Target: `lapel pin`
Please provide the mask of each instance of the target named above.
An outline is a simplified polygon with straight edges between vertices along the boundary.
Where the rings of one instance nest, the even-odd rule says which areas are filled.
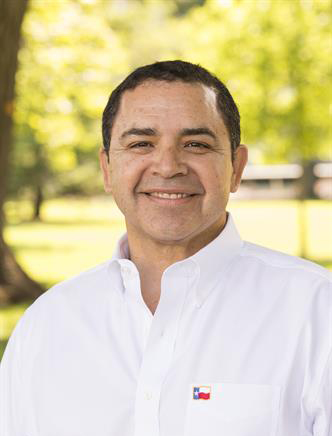
[[[196,400],[209,400],[210,398],[211,391],[211,387],[209,386],[199,386],[193,388],[193,399]]]

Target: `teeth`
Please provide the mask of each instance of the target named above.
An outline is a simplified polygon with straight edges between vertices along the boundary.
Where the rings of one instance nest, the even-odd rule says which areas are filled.
[[[150,195],[158,198],[173,199],[185,198],[190,196],[190,194],[180,193],[172,193],[156,192],[151,192]]]

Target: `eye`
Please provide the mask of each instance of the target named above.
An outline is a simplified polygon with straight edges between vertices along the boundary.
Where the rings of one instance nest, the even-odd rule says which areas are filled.
[[[140,141],[142,142],[138,142],[130,145],[130,148],[142,148],[151,147],[152,145],[151,143],[144,141]]]
[[[194,149],[192,150],[202,151],[210,149],[210,146],[208,144],[194,141],[187,143],[185,145],[186,148]]]
[[[133,150],[143,151],[147,151],[154,146],[150,143],[152,142],[141,141],[139,142],[135,142],[134,144],[130,144],[129,147],[129,148]]]

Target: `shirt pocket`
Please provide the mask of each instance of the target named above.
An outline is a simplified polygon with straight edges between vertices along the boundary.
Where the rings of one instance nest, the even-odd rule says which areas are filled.
[[[205,433],[211,436],[219,436],[223,435],[232,436],[277,436],[277,431],[280,396],[280,386],[249,384],[217,383],[210,383],[204,384],[200,383],[198,384],[192,384],[186,415],[184,436],[200,436]],[[197,386],[203,393],[208,391],[209,395],[202,395],[202,399],[197,399]],[[194,396],[194,388],[196,388],[196,393]]]

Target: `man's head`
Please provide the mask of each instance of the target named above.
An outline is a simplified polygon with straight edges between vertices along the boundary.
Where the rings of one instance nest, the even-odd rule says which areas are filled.
[[[235,103],[226,88],[216,79],[200,67],[179,61],[156,64],[136,70],[114,91],[104,112],[103,123],[104,148],[100,154],[101,166],[103,171],[105,190],[112,193],[117,204],[125,217],[129,236],[143,241],[147,238],[159,243],[202,246],[215,237],[226,222],[226,209],[229,193],[237,190],[247,158],[247,148],[239,144],[240,138],[239,116]],[[150,75],[157,69],[155,77]]]
[[[125,91],[134,89],[145,81],[152,80],[171,82],[178,81],[193,84],[201,84],[213,90],[216,94],[216,100],[217,108],[224,122],[227,129],[231,145],[232,155],[240,144],[241,135],[240,126],[240,117],[238,109],[230,93],[226,87],[219,79],[204,68],[198,65],[187,62],[177,60],[175,61],[164,61],[140,67],[135,70],[120,83],[113,91],[104,110],[102,123],[103,145],[105,150],[108,151],[110,143],[111,134],[114,121],[118,112],[122,95]]]

